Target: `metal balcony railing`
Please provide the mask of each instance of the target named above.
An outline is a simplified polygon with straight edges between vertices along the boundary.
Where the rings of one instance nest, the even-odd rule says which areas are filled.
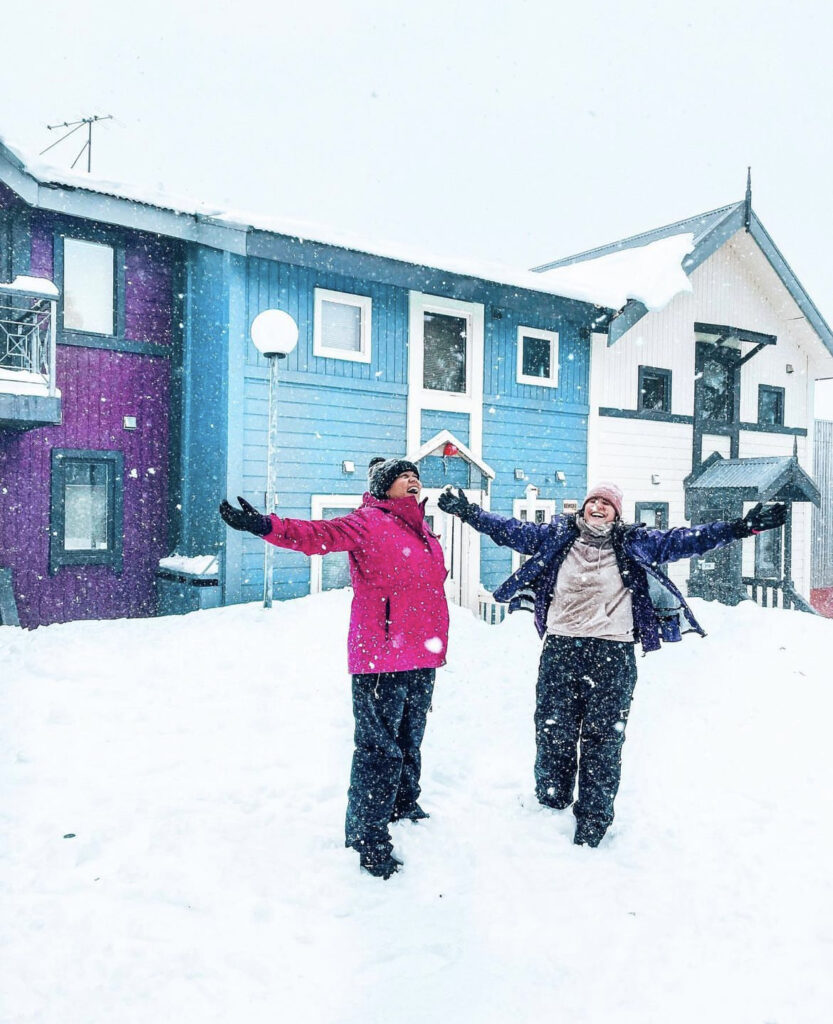
[[[56,394],[55,368],[57,295],[50,294],[49,289],[55,290],[50,282],[29,278],[22,284],[19,279],[12,284],[0,283],[0,390],[15,390],[22,384],[27,391],[35,387],[51,397]]]

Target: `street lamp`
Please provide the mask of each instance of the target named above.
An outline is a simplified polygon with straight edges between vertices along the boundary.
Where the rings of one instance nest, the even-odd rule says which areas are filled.
[[[252,323],[250,331],[253,343],[260,353],[266,357],[270,366],[269,389],[269,416],[267,460],[266,514],[272,514],[277,503],[276,487],[277,477],[275,462],[278,438],[277,394],[279,361],[296,347],[299,332],[297,324],[289,313],[276,309],[268,309],[258,314]],[[273,587],[273,566],[274,545],[266,543],[264,547],[264,586],[263,607],[268,608],[272,607]]]

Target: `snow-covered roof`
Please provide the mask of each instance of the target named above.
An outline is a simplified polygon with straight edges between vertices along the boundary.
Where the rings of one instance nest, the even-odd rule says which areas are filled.
[[[0,139],[0,176],[30,204],[76,216],[83,216],[187,239],[242,254],[261,255],[248,248],[252,231],[284,236],[299,241],[323,244],[529,291],[557,296],[610,309],[623,305],[609,303],[608,297],[644,295],[659,305],[669,300],[676,285],[678,290],[688,287],[686,279],[679,272],[678,245],[653,249],[634,263],[589,268],[586,274],[579,270],[566,277],[539,273],[526,269],[474,258],[449,257],[398,242],[368,238],[317,224],[238,209],[222,210],[189,197],[176,196],[158,189],[143,188],[62,171],[40,162]],[[148,211],[161,211],[165,217],[141,217],[136,204]],[[4,179],[2,172],[4,164],[14,173]],[[134,204],[132,209],[124,210],[124,203]]]
[[[729,489],[740,491],[744,500],[765,502],[772,500],[809,501],[816,505],[820,504],[820,494],[814,482],[801,467],[796,457],[778,456],[725,459],[716,453],[700,474],[686,481],[687,491],[703,491]]]
[[[582,262],[571,262],[540,271],[539,275],[552,289],[569,289],[580,280],[587,287],[591,287],[602,300],[602,305],[619,310],[630,300],[639,300],[648,310],[660,310],[679,292],[691,291],[691,284],[682,264],[684,259],[694,248],[694,236],[690,231],[654,240],[638,247],[615,249]]]
[[[666,296],[662,285],[674,286],[674,274],[669,265],[657,259],[656,268],[660,273],[653,276],[649,253],[659,254],[662,246],[668,246],[666,253],[670,260],[687,239],[691,247],[682,253],[681,268],[688,276],[731,237],[743,228],[748,231],[813,329],[829,352],[833,355],[833,331],[779,250],[752,208],[750,181],[744,200],[580,253],[543,264],[534,270],[549,278],[554,286],[568,286],[573,274],[582,276],[588,286],[604,292],[604,301],[620,311],[609,324],[608,344],[612,345],[648,312],[662,307],[676,292]],[[623,287],[618,292],[606,290],[619,273]],[[625,301],[615,302],[628,292]]]

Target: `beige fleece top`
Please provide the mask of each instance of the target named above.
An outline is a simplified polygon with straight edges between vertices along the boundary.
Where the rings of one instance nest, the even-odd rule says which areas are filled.
[[[577,637],[592,637],[623,642],[634,642],[634,629],[632,599],[621,578],[612,544],[610,523],[605,528],[589,525],[579,518],[578,523],[580,534],[568,552],[559,570],[556,586],[547,616],[547,634]]]

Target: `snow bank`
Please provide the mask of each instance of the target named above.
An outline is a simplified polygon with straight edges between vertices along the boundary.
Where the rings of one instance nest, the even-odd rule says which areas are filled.
[[[826,1019],[833,992],[829,967],[833,944],[828,797],[833,781],[829,734],[833,710],[829,665],[833,622],[790,612],[692,602],[710,637],[688,639],[643,659],[627,740],[616,822],[598,851],[572,846],[572,814],[541,809],[532,796],[534,676],[539,645],[528,615],[491,627],[454,608],[449,666],[440,671],[424,747],[424,804],[431,821],[392,827],[405,870],[386,883],[362,874],[341,838],[353,730],[345,651],[349,599],[342,591],[279,604],[267,612],[254,604],[164,619],[73,623],[26,632],[0,627],[0,745],[4,759],[0,942],[1,1018],[15,1024],[146,1024],[150,1021],[339,1024],[603,1022],[607,1024],[814,1023]]]

